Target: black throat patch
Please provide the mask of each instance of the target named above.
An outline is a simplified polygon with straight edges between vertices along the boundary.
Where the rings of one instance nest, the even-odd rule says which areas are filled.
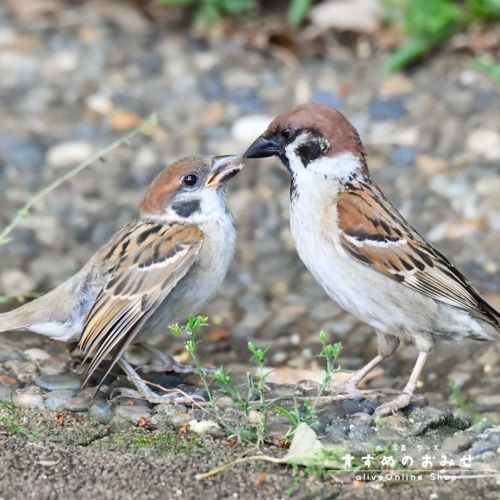
[[[200,212],[200,199],[193,199],[195,200],[184,201],[173,203],[172,208],[176,213],[178,215],[185,218],[189,217],[195,213]]]

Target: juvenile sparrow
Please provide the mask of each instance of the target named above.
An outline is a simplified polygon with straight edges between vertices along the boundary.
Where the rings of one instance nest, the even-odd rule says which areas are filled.
[[[401,339],[412,341],[419,353],[408,383],[398,397],[378,407],[376,415],[385,415],[403,408],[409,404],[422,369],[436,341],[471,338],[477,340],[498,340],[500,332],[500,316],[479,294],[456,268],[411,227],[371,179],[367,166],[365,152],[357,131],[340,112],[326,106],[305,104],[277,117],[244,154],[249,158],[278,156],[291,175],[290,206],[290,221],[292,233],[300,258],[329,296],[343,308],[376,330],[379,354],[351,377],[345,387],[349,393],[355,393],[360,382],[373,368],[396,351]]]
[[[152,402],[163,399],[151,391],[123,356],[126,349],[131,343],[143,342],[157,333],[165,333],[170,325],[198,312],[215,294],[225,276],[234,253],[236,238],[233,218],[226,205],[226,182],[240,171],[242,166],[234,156],[205,156],[184,158],[166,167],[151,184],[141,204],[138,217],[120,229],[89,261],[78,273],[47,294],[15,310],[0,315],[0,331],[24,329],[65,342],[78,341],[84,360],[92,358],[84,376],[83,386],[107,355],[113,356],[106,376],[117,361],[135,384],[141,395]],[[182,372],[182,367],[172,362],[170,368]]]

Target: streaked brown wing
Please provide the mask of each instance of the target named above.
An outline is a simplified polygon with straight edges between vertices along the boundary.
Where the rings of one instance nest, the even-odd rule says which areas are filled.
[[[493,324],[498,325],[498,313],[487,304],[467,280],[448,260],[421,237],[405,220],[377,188],[367,190],[354,187],[340,193],[337,205],[338,223],[341,230],[340,243],[343,249],[356,259],[396,281],[436,300],[456,307]]]
[[[106,356],[113,352],[113,357],[108,373],[147,320],[194,263],[203,241],[203,233],[193,225],[166,224],[138,221],[124,228],[101,252],[108,278],[87,317],[79,345],[84,357],[84,363],[90,355],[92,360],[85,373],[85,383]]]

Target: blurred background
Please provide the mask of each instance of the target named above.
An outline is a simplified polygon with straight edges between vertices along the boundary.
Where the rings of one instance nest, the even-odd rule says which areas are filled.
[[[137,126],[149,113],[157,111],[160,121],[150,137],[140,137],[89,168],[42,200],[14,233],[12,241],[0,248],[0,291],[4,310],[17,304],[9,297],[47,291],[74,273],[123,224],[132,219],[147,185],[166,164],[179,157],[196,154],[240,154],[276,115],[303,101],[337,106],[357,127],[365,144],[373,177],[413,226],[456,263],[495,307],[500,308],[500,246],[499,5],[497,1],[414,0],[385,2],[377,0],[272,1],[243,0],[75,1],[43,0],[4,0],[0,5],[0,228],[4,226],[33,194],[104,145]],[[231,183],[229,203],[235,216],[239,237],[237,255],[219,296],[204,310],[212,322],[200,347],[205,363],[231,366],[248,362],[247,339],[269,347],[269,364],[294,368],[299,379],[318,366],[319,330],[327,331],[332,341],[342,341],[344,348],[340,361],[343,368],[355,370],[377,351],[373,332],[337,307],[313,280],[295,254],[288,224],[288,175],[275,159],[251,165]],[[437,349],[423,377],[425,389],[441,393],[436,398],[448,398],[451,382],[460,385],[471,400],[487,406],[500,387],[497,346],[471,343]],[[410,345],[382,367],[375,385],[400,387],[411,369],[415,353]],[[183,344],[169,346],[178,353]]]

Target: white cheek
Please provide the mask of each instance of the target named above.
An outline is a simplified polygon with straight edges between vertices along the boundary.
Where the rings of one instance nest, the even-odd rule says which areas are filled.
[[[359,171],[360,165],[359,158],[351,153],[345,153],[339,154],[333,157],[322,157],[309,163],[307,166],[307,171],[320,175],[326,176],[330,178],[339,179],[346,179],[355,172]]]

